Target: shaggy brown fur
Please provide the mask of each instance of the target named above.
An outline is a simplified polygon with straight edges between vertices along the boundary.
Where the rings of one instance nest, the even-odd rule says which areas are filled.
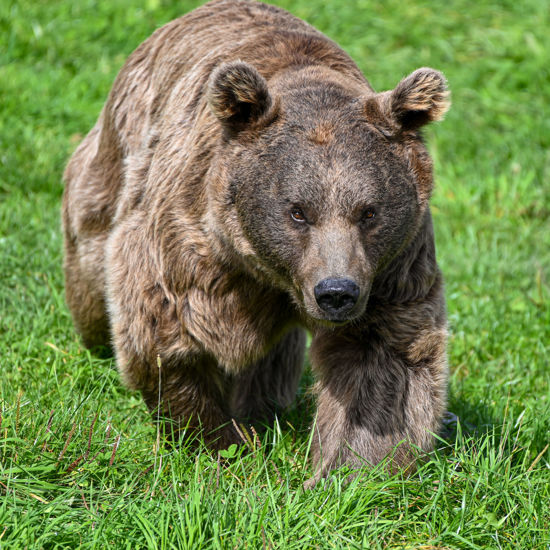
[[[351,59],[339,47],[310,26],[278,8],[245,0],[216,0],[159,29],[132,54],[120,72],[97,123],[74,154],[66,169],[63,211],[67,299],[77,328],[88,346],[112,342],[122,376],[128,385],[140,390],[153,413],[171,417],[191,433],[200,430],[214,449],[239,441],[231,420],[270,420],[274,412],[291,404],[299,382],[305,345],[304,327],[313,333],[311,356],[319,396],[313,460],[316,480],[341,463],[378,462],[391,453],[396,467],[410,465],[413,445],[430,451],[444,410],[447,377],[445,353],[446,328],[442,282],[436,263],[428,200],[433,186],[430,159],[417,131],[424,123],[442,118],[448,106],[444,76],[430,68],[418,69],[389,92],[375,93]]]

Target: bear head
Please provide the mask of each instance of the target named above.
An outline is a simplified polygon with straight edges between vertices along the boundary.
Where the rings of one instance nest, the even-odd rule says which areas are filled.
[[[207,94],[209,105],[221,128],[210,193],[215,231],[249,267],[265,275],[290,294],[306,319],[326,325],[339,324],[357,319],[364,314],[374,278],[410,243],[425,222],[433,182],[431,161],[418,130],[426,123],[441,119],[449,106],[446,82],[442,74],[430,68],[418,69],[399,83],[395,89],[381,93],[374,93],[366,83],[351,82],[332,69],[319,66],[297,67],[267,81],[255,67],[242,61],[221,64],[210,77]]]

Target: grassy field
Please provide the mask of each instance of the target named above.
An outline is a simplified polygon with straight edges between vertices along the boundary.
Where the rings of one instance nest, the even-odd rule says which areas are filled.
[[[281,0],[277,3],[320,28],[347,49],[377,90],[388,89],[418,66],[433,66],[448,75],[454,105],[446,120],[425,133],[435,161],[437,185],[433,202],[440,264],[445,274],[451,335],[448,352],[452,371],[449,408],[460,420],[450,425],[433,458],[408,480],[373,471],[344,486],[345,471],[336,471],[328,482],[304,493],[300,486],[311,474],[307,456],[312,404],[305,385],[294,407],[244,455],[229,452],[223,461],[207,452],[169,452],[160,443],[139,395],[122,388],[112,360],[91,356],[78,341],[64,300],[59,212],[64,164],[80,139],[94,124],[117,71],[128,54],[157,27],[194,7],[198,2],[150,0],[46,0],[1,0],[0,15],[0,548],[363,548],[414,549],[479,548],[550,549],[550,67],[550,9],[544,0],[353,1]]]

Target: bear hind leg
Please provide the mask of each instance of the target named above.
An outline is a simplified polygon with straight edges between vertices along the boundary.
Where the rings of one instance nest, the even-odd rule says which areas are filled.
[[[97,237],[93,241],[93,245],[88,247],[88,253],[81,251],[82,246],[71,241],[69,236],[66,236],[64,272],[65,270],[65,288],[67,303],[71,312],[75,325],[86,347],[93,348],[100,346],[110,347],[111,343],[109,323],[104,296],[103,270],[102,272],[103,260],[102,252],[105,238]]]

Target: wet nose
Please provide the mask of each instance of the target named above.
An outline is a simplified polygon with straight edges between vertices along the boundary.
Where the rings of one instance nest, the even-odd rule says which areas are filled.
[[[358,285],[353,280],[342,278],[327,278],[318,283],[314,288],[314,293],[317,303],[322,310],[333,315],[341,316],[349,312],[357,302],[360,292]]]

